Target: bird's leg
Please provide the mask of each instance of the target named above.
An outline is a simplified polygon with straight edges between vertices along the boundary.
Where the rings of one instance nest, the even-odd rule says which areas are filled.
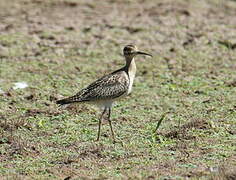
[[[108,113],[108,119],[111,131],[112,135],[113,142],[115,142],[115,138],[114,133],[112,127],[110,116],[111,114],[111,108],[109,108]]]
[[[104,110],[101,115],[99,119],[99,123],[98,132],[97,141],[99,141],[100,136],[100,132],[102,119],[107,109],[105,106]]]

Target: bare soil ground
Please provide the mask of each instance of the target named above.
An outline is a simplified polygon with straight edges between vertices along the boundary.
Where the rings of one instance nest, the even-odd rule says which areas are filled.
[[[90,0],[0,0],[0,175],[1,179],[189,179],[236,179],[236,0],[135,0],[131,1],[115,0],[94,1]],[[96,142],[98,111],[87,104],[73,105],[61,110],[55,104],[56,100],[73,94],[97,78],[118,68],[123,65],[122,48],[128,44],[135,44],[142,50],[152,53],[154,57],[150,60],[143,57],[137,58],[138,72],[132,94],[116,104],[112,117],[118,143],[113,144],[110,138],[109,126],[105,121],[102,127],[102,137],[100,142]],[[24,89],[13,89],[14,82],[25,82],[30,86]],[[160,117],[164,118],[159,128],[154,132]]]

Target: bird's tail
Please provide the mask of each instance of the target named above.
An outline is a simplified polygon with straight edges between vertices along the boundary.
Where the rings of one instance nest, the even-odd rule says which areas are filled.
[[[61,106],[62,105],[69,104],[77,102],[77,100],[76,96],[72,96],[72,97],[67,98],[56,101],[56,104],[59,104]]]

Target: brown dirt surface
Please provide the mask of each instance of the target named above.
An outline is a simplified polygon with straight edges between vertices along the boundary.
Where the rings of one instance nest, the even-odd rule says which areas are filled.
[[[102,0],[98,1],[90,0],[0,0],[0,179],[141,179],[236,179],[235,138],[236,130],[236,92],[236,0]],[[98,112],[86,105],[72,105],[60,109],[55,105],[55,101],[72,94],[98,77],[123,65],[121,52],[123,46],[131,43],[153,54],[153,59],[137,63],[139,70],[132,94],[116,105],[112,119],[118,139],[116,144],[111,143],[108,126],[105,121],[100,143],[94,141],[96,134]],[[14,90],[13,82],[26,81],[30,86],[21,90]],[[152,133],[162,112],[168,112],[156,133]]]

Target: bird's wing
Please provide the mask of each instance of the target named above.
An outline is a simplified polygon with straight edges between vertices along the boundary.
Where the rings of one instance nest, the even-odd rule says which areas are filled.
[[[123,71],[120,71],[104,76],[91,84],[87,87],[83,89],[75,95],[66,99],[68,103],[76,102],[91,101],[95,101],[111,99],[119,97],[125,93],[127,92],[129,84],[129,78],[127,74]]]

